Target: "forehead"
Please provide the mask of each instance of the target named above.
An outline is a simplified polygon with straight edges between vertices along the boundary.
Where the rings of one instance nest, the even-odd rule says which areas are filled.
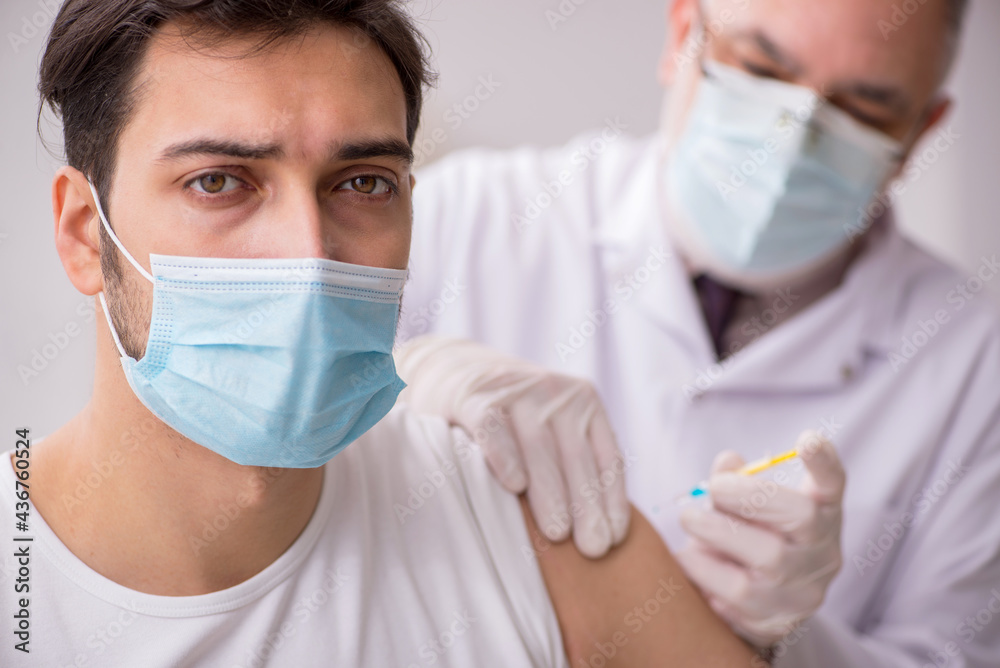
[[[796,58],[810,74],[828,80],[847,77],[891,77],[907,87],[921,87],[925,79],[938,77],[947,55],[947,0],[925,0],[921,2],[901,3],[896,0],[706,0],[710,18],[727,9],[733,18],[725,25],[723,36],[730,39],[752,32],[763,32],[784,52]],[[903,4],[910,6],[911,14],[900,10]]]
[[[361,135],[397,136],[405,142],[406,104],[400,80],[390,60],[373,41],[350,29],[326,24],[301,35],[281,39],[260,50],[250,38],[222,38],[214,42],[202,37],[195,41],[185,37],[177,26],[166,26],[152,40],[136,80],[138,93],[132,119],[123,134],[122,147],[136,140],[151,151],[176,141],[179,135],[195,134],[282,144],[286,153],[303,157],[319,152],[333,142]]]

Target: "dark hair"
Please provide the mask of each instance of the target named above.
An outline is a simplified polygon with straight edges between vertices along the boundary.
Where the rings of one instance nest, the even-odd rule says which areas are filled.
[[[355,29],[360,45],[369,39],[382,49],[394,65],[407,101],[407,138],[411,146],[418,126],[424,86],[432,82],[424,41],[398,0],[66,0],[55,19],[41,63],[39,87],[41,111],[46,104],[62,119],[66,161],[90,177],[103,201],[107,202],[114,170],[119,139],[135,105],[134,82],[152,35],[166,22],[182,22],[186,35],[234,35],[254,37],[259,50],[277,40],[301,34],[323,21]]]

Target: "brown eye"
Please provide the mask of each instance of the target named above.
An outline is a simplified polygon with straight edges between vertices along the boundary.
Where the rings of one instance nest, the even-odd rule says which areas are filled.
[[[241,181],[225,173],[213,173],[204,175],[195,179],[192,183],[196,191],[206,194],[217,194],[230,191],[237,187]]]
[[[336,190],[352,190],[361,194],[370,195],[380,195],[396,192],[395,186],[387,179],[379,176],[371,175],[363,175],[352,178],[338,185]]]
[[[370,194],[374,192],[377,186],[377,178],[370,176],[362,176],[352,179],[352,187],[359,192],[366,194]]]

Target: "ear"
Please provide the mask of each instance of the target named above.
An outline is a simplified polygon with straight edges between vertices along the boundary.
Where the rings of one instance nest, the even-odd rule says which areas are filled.
[[[54,178],[52,189],[52,200],[55,229],[55,241],[57,250],[67,275],[76,289],[85,295],[94,296],[103,289],[103,278],[100,267],[99,232],[100,222],[95,203],[86,178],[79,170],[67,166],[58,170]]]
[[[906,154],[893,175],[890,180],[894,180],[900,177],[904,170],[915,148],[919,145],[923,138],[929,134],[940,122],[945,117],[952,107],[952,99],[946,96],[940,98],[934,105],[924,121],[924,125],[915,136],[911,145],[906,147]]]
[[[929,133],[938,126],[940,122],[947,114],[951,109],[953,102],[952,98],[944,96],[935,102],[924,123],[924,125],[914,140],[913,146],[908,148],[908,154]]]
[[[658,70],[658,76],[660,83],[664,86],[669,86],[674,82],[677,71],[677,56],[681,54],[688,39],[696,14],[696,0],[674,0],[667,8],[666,14],[667,28],[667,38],[661,58]]]

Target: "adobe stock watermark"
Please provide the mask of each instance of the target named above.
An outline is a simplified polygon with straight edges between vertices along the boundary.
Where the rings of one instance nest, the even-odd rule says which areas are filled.
[[[991,597],[984,606],[973,614],[966,616],[962,622],[955,629],[956,634],[960,636],[965,643],[970,642],[989,625],[994,621],[995,616],[1000,615],[1000,592],[997,588],[993,588],[990,593]]]
[[[359,369],[354,369],[347,378],[354,390],[366,390],[374,383],[381,384],[387,382],[395,372],[394,360],[391,354],[381,354],[373,362],[370,356],[366,357],[364,365]]]
[[[680,51],[674,55],[674,62],[678,71],[698,62],[709,42],[711,37],[720,37],[736,19],[736,13],[727,8],[712,17],[708,17],[704,30],[692,32]],[[735,0],[732,4],[741,12],[746,10],[750,4],[750,0]]]
[[[882,217],[893,205],[937,163],[940,158],[952,148],[961,137],[950,125],[937,132],[932,140],[928,140],[926,148],[910,157],[899,177],[876,195],[865,207],[858,210],[858,216],[855,221],[844,224],[843,229],[848,241],[852,243],[867,232],[875,221]]]
[[[955,634],[959,636],[964,643],[969,644],[1000,615],[1000,590],[993,588],[990,592],[991,596],[979,610],[972,614],[967,616],[955,627]],[[921,668],[945,668],[952,665],[952,659],[963,655],[962,649],[956,641],[950,640],[938,651],[927,652],[927,657],[934,663],[927,663]]]
[[[401,343],[427,332],[434,323],[447,311],[450,306],[458,301],[469,287],[457,277],[445,281],[444,286],[435,299],[411,312],[406,313],[406,327],[402,328],[406,333],[406,339],[401,339]]]
[[[314,590],[297,601],[292,611],[291,620],[283,622],[277,629],[266,636],[255,646],[248,649],[242,662],[231,668],[259,668],[277,663],[271,660],[278,650],[292,637],[298,632],[298,628],[305,624],[341,590],[352,578],[339,567],[326,570],[324,581]]]
[[[454,611],[451,616],[452,622],[434,637],[428,638],[418,649],[418,660],[408,664],[407,668],[421,668],[435,664],[443,658],[447,653],[470,629],[477,620],[466,608],[460,611]]]
[[[556,31],[560,25],[568,21],[578,10],[582,6],[586,4],[588,0],[560,0],[554,9],[548,9],[544,12],[544,16],[552,32]]]
[[[25,14],[21,19],[17,32],[9,31],[7,37],[13,51],[16,55],[21,48],[36,36],[47,33],[61,5],[61,0],[38,0],[33,5],[39,9],[31,14]]]
[[[953,314],[960,312],[984,290],[987,284],[993,280],[1000,272],[1000,261],[994,253],[991,257],[982,256],[978,269],[963,282],[958,284],[945,295],[945,302],[952,305],[951,313],[946,309],[939,309],[930,317],[918,320],[917,325],[911,333],[902,337],[899,347],[888,352],[888,360],[894,373],[904,367],[941,332],[944,327],[950,323]]]
[[[780,152],[802,127],[810,123],[814,112],[825,101],[825,90],[822,96],[813,94],[802,104],[794,110],[787,110],[776,125],[774,135],[766,138],[761,148],[747,148],[745,159],[737,165],[731,165],[729,176],[727,181],[717,180],[715,185],[718,193],[724,202],[728,203],[731,197],[746,185],[774,156]]]
[[[913,498],[913,510],[904,512],[897,520],[883,523],[883,532],[875,538],[868,541],[865,553],[853,555],[852,562],[859,574],[863,576],[865,571],[872,568],[885,557],[910,529],[918,524],[924,515],[928,513],[952,487],[958,483],[972,469],[963,465],[961,460],[948,461],[948,468],[940,477]]]
[[[731,531],[736,532],[747,524],[747,520],[752,520],[758,513],[777,494],[779,487],[788,487],[800,476],[805,467],[804,462],[814,456],[824,441],[832,441],[845,425],[835,416],[820,419],[820,424],[815,437],[811,438],[801,447],[797,448],[799,456],[782,467],[775,469],[771,479],[754,479],[756,490],[747,497],[740,499],[741,505],[738,514],[739,518],[726,514]]]
[[[587,171],[590,166],[606,152],[609,147],[630,127],[617,116],[613,119],[606,117],[604,126],[601,132],[575,148],[569,159],[569,168],[560,170],[551,180],[544,181],[537,192],[525,200],[525,206],[521,211],[511,214],[511,221],[517,231],[522,233],[535,225],[543,212],[553,205],[574,182],[579,175]]]
[[[93,651],[87,654],[79,653],[74,657],[73,663],[66,666],[74,668],[88,668],[105,664],[93,660],[103,655],[139,618],[136,607],[126,603],[118,614],[116,618],[98,627],[96,631],[89,636],[85,642],[85,647]]]
[[[542,553],[551,548],[550,536],[564,535],[576,519],[582,518],[586,510],[585,504],[574,501],[563,511],[555,512],[545,519],[542,533],[531,537],[532,545],[522,545],[522,555],[530,563]],[[592,506],[600,503],[601,495],[638,462],[639,458],[633,454],[619,452],[611,465],[599,474],[581,483],[579,490],[586,503]]]
[[[904,0],[903,2],[892,5],[892,11],[888,20],[884,19],[880,19],[876,24],[884,40],[888,41],[893,34],[901,29],[909,20],[914,15],[926,4],[928,0]]]
[[[730,345],[728,355],[706,369],[700,370],[693,380],[682,385],[682,394],[690,402],[708,392],[715,383],[720,380],[735,362],[739,354],[749,345],[765,334],[780,321],[781,317],[800,299],[800,295],[793,293],[790,287],[776,290],[770,306],[748,320],[742,325],[741,330],[744,336],[748,337],[748,342],[735,341]]]
[[[672,257],[672,253],[663,246],[655,247],[651,246],[647,255],[635,270],[622,276],[613,286],[614,296],[607,299],[599,306],[586,312],[580,323],[570,327],[567,338],[556,343],[555,348],[560,360],[564,362],[583,348],[612,317],[640,291],[665,264],[666,260]]]
[[[781,658],[804,637],[811,631],[810,621],[807,620],[803,622],[787,626],[784,636],[777,642],[771,645],[768,649],[769,659],[765,659],[763,656],[757,655],[753,657],[750,664],[752,668],[771,668],[773,660]]]
[[[503,84],[494,79],[494,74],[490,74],[478,76],[477,84],[471,93],[453,104],[443,112],[442,122],[452,132],[456,131],[481,108],[482,104],[489,100]],[[444,126],[438,125],[415,140],[413,147],[415,165],[422,165],[433,156],[441,145],[448,141],[449,135]]]
[[[250,339],[254,331],[266,323],[272,322],[271,318],[274,314],[278,303],[283,295],[272,295],[266,302],[255,305],[249,312],[245,312],[239,319],[223,329],[223,342],[228,343],[243,343]]]
[[[189,535],[188,539],[189,545],[196,556],[215,541],[237,521],[245,509],[251,506],[254,500],[251,493],[256,494],[262,493],[268,486],[291,469],[276,467],[264,467],[258,469],[251,484],[252,490],[239,492],[231,503],[219,503],[217,514],[210,520],[203,520],[201,536]]]
[[[99,461],[91,460],[91,470],[78,478],[76,486],[60,494],[60,501],[66,511],[72,511],[92,496],[96,491],[113,473],[124,465],[132,453],[155,433],[160,423],[156,418],[148,417],[139,424],[133,426],[121,436],[120,441],[121,448],[113,450],[107,457]]]
[[[642,603],[636,606],[623,617],[622,624],[625,630],[617,630],[605,641],[596,640],[593,644],[595,650],[585,661],[581,659],[578,665],[587,668],[604,668],[632,638],[640,633],[685,587],[677,582],[671,577],[657,580],[657,589]]]
[[[93,298],[88,298],[78,303],[75,311],[78,318],[70,320],[60,328],[48,333],[45,341],[31,350],[28,361],[17,366],[17,372],[24,386],[28,386],[30,382],[39,377],[59,355],[69,347],[70,343],[74,340],[84,331],[82,326],[90,324],[95,320],[96,308]]]
[[[408,488],[405,503],[397,502],[393,504],[393,510],[401,527],[417,514],[429,500],[453,478],[460,468],[455,459],[445,459],[439,467],[424,472],[421,480]],[[495,407],[488,410],[482,425],[473,431],[471,439],[462,432],[463,436],[458,439],[455,445],[457,462],[465,462],[477,455],[482,456],[482,448],[492,436],[506,425],[510,417],[509,411],[501,407]]]

